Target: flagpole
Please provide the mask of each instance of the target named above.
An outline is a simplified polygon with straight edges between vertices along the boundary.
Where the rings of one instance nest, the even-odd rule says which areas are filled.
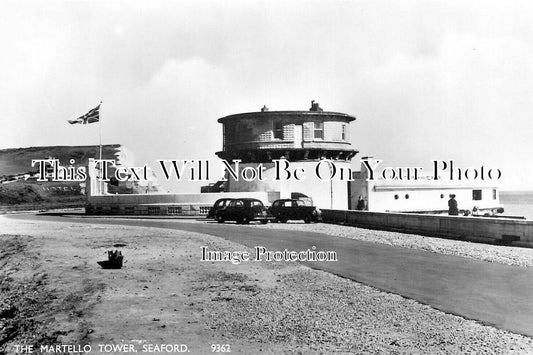
[[[99,128],[99,150],[100,170],[100,181],[99,186],[100,184],[99,190],[100,188],[100,194],[104,195],[103,191],[104,189],[103,174],[102,176],[103,171],[102,164],[102,147],[101,128],[101,116],[99,113],[99,120],[98,118]],[[100,101],[100,103],[99,108],[102,103],[102,101]]]
[[[99,115],[99,148],[99,156],[100,162],[102,159],[102,148],[101,131],[101,115]],[[100,106],[102,103],[102,101],[100,101]]]

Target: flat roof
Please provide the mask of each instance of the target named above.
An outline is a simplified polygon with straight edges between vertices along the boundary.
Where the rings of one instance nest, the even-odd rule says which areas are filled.
[[[344,119],[345,121],[350,122],[356,120],[356,117],[344,113],[325,111],[258,111],[256,112],[250,112],[234,114],[223,117],[216,120],[220,123],[223,123],[229,120],[240,118],[255,118],[259,119],[266,118],[272,116],[296,116],[294,117],[303,116],[313,116],[317,117],[322,116],[333,116]]]

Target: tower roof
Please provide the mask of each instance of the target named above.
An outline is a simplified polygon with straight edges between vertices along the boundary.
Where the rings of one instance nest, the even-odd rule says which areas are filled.
[[[343,120],[349,122],[356,120],[356,117],[344,113],[325,111],[263,111],[261,112],[250,112],[234,114],[223,117],[218,119],[217,122],[221,123],[225,123],[237,119],[256,119],[276,117],[284,116],[288,118],[309,117],[332,117]]]

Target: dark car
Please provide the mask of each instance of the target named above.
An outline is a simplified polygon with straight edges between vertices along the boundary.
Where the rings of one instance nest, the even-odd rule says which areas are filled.
[[[281,199],[273,202],[269,210],[270,214],[278,221],[285,224],[289,220],[304,220],[305,223],[318,222],[322,220],[321,211],[317,207],[306,205],[303,201],[295,199]]]
[[[223,223],[226,221],[236,221],[237,223],[246,224],[252,221],[257,220],[264,224],[267,224],[269,218],[267,209],[260,200],[251,198],[241,198],[239,199],[233,199],[224,207],[216,211],[215,218],[218,223]]]
[[[215,218],[216,214],[217,211],[223,208],[228,205],[231,200],[234,200],[231,198],[221,198],[216,201],[210,209],[208,213],[206,218]]]

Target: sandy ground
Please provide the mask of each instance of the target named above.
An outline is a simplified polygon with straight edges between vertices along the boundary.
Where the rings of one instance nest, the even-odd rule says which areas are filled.
[[[129,350],[147,354],[168,353],[171,348],[160,344],[176,344],[172,349],[175,354],[185,350],[192,354],[212,354],[212,345],[219,344],[218,351],[230,349],[232,353],[313,353],[444,354],[473,353],[484,354],[533,353],[532,339],[441,312],[416,302],[294,263],[247,262],[236,266],[228,262],[201,262],[201,245],[213,250],[250,250],[238,244],[200,234],[154,228],[145,228],[13,220],[0,215],[0,353],[14,354],[24,346],[34,345],[34,353],[40,353],[40,346],[65,346],[48,352],[82,354],[91,347],[91,354],[110,353],[122,354]],[[120,249],[126,258],[122,270],[103,270],[95,262],[104,259],[108,249]]]

